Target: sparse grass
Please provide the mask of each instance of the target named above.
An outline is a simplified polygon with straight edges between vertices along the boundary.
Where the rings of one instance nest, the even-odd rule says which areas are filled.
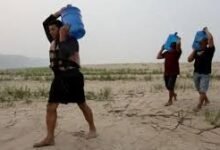
[[[96,100],[97,98],[97,96],[95,92],[89,91],[85,93],[85,95],[86,99],[91,100]]]
[[[0,76],[0,81],[9,81],[13,80],[13,78],[9,76]]]
[[[188,71],[185,75],[186,78],[188,79],[192,79],[193,78],[193,74],[189,72]]]
[[[11,101],[7,101],[9,102],[0,103],[0,108],[5,108],[12,107],[16,104],[15,103]]]
[[[29,88],[27,87],[22,87],[18,88],[14,87],[7,87],[3,88],[0,92],[0,102],[5,104],[4,105],[4,106],[9,107],[13,106],[14,102],[21,100],[25,100],[26,103],[30,103],[31,102],[30,100],[31,92]]]
[[[217,126],[215,125],[220,125],[220,110],[216,111],[218,110],[206,110],[205,114],[205,118],[207,122],[208,122],[212,125]]]
[[[48,68],[28,68],[26,69],[18,69],[4,70],[0,70],[0,79],[1,81],[10,80],[28,80],[39,81],[43,81],[48,80],[49,77],[51,80],[52,75],[52,71]]]
[[[113,81],[120,80],[129,81],[138,79],[135,77],[137,76],[132,75],[134,76],[122,75],[112,75],[108,74],[106,75],[99,75],[85,76],[86,81],[87,80],[91,80],[106,81]]]
[[[161,64],[157,64],[151,68],[146,65],[142,64],[142,68],[130,68],[126,65],[125,68],[91,68],[85,67],[81,68],[81,70],[84,75],[86,80],[110,81],[122,80],[127,81],[138,80],[149,81],[156,80],[161,76],[162,78],[163,74],[163,68]],[[0,81],[6,81],[19,80],[24,81],[22,80],[29,81],[51,81],[53,77],[53,73],[52,72],[49,68],[45,67],[46,68],[36,68],[18,69],[4,70],[0,70]],[[190,68],[186,68],[181,71],[180,78],[181,79],[192,79],[193,73],[192,67]],[[216,80],[220,80],[220,76],[217,71],[213,69],[213,73],[212,78]]]
[[[182,79],[180,81],[177,79],[178,80],[175,86],[175,89],[185,91],[191,89],[189,90],[194,89],[194,85],[192,80]]]
[[[147,68],[148,69],[137,69],[133,68],[133,69],[128,68],[116,69],[104,69],[106,68],[101,69],[87,68],[82,68],[82,72],[86,75],[110,75],[108,74],[113,75],[140,75],[149,74],[150,72],[151,71]]]
[[[189,72],[184,72],[180,74],[179,77],[181,79],[193,79],[193,73]]]
[[[101,100],[110,100],[112,92],[111,88],[107,87],[106,87],[102,89],[98,92],[98,99]]]
[[[0,102],[6,102],[10,105],[12,105],[14,101],[18,101],[21,100],[31,104],[31,100],[38,99],[47,98],[49,94],[49,88],[44,86],[34,87],[36,88],[25,86],[17,87],[13,87],[14,81],[23,82],[36,81],[40,83],[45,83],[49,84],[53,78],[53,73],[49,68],[45,67],[46,68],[34,68],[20,69],[0,70],[0,81],[5,83],[2,85],[7,85],[9,82],[11,86],[6,87],[2,86],[0,89]],[[102,66],[97,68],[93,67],[90,68],[86,67],[80,68],[85,77],[85,80],[94,81],[115,81],[113,82],[122,81],[135,81],[139,82],[141,81],[146,82],[149,86],[149,90],[154,93],[161,92],[166,89],[164,85],[163,76],[163,66],[160,64],[142,64],[138,67],[134,66],[130,68],[130,64],[118,66],[111,67],[113,66],[108,67]],[[193,65],[184,65],[181,68],[181,72],[180,76],[177,80],[176,87],[177,90],[186,91],[189,89],[194,89],[193,76]],[[103,88],[96,92],[92,91],[86,92],[86,98],[90,100],[94,100],[101,101],[109,100],[113,98],[113,96],[111,88]],[[212,78],[215,82],[220,80],[220,75],[218,70],[219,66],[216,65],[213,69]]]
[[[220,75],[216,74],[212,74],[211,77],[212,79],[216,80],[220,80]]]
[[[4,90],[1,90],[1,96],[0,96],[2,101],[4,101],[4,99],[8,99],[7,98],[12,100],[15,101],[20,100],[26,98],[30,98],[31,94],[31,92],[30,87],[29,89],[26,85],[25,87],[18,87],[20,88],[14,87],[6,87],[2,89]]]
[[[150,75],[144,76],[144,81],[152,81],[152,78],[151,73]]]
[[[151,72],[151,74],[163,74],[162,68],[158,68],[160,69],[153,69]]]
[[[38,87],[37,90],[36,90],[33,92],[33,96],[36,98],[45,98],[49,96],[49,88],[43,87]]]
[[[32,102],[32,99],[44,98],[48,97],[48,89],[47,89],[44,87],[37,88],[36,90],[30,90],[32,89],[26,86],[22,87],[15,87],[9,86],[7,87],[2,87],[0,91],[0,102],[2,103],[6,103],[11,104],[17,101],[23,101],[28,104]]]
[[[162,92],[165,87],[164,86],[162,83],[155,83],[157,84],[153,84],[150,89],[150,92],[155,93]]]
[[[107,87],[106,87],[102,89],[101,89],[97,92],[92,92],[90,91],[86,92],[86,99],[90,100],[103,101],[110,100],[114,97],[112,97],[112,92],[111,88]]]

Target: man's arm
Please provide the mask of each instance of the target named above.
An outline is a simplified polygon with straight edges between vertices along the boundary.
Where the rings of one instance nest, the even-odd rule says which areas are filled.
[[[210,48],[215,47],[214,42],[214,40],[212,35],[211,32],[208,38],[208,44]]]
[[[177,49],[176,49],[178,53],[178,59],[179,59],[182,53],[181,44],[181,43],[180,41],[177,45]]]
[[[52,21],[57,19],[55,16],[51,15],[43,22],[43,24],[44,30],[46,35],[49,42],[51,43],[53,40],[52,36],[50,35],[49,28],[49,23]]]
[[[208,45],[210,48],[215,47],[214,42],[213,36],[212,35],[209,31],[207,27],[205,28],[204,29],[204,30],[206,33],[208,37]]]
[[[53,39],[49,32],[49,24],[50,22],[56,20],[59,16],[60,18],[61,13],[64,8],[63,8],[58,11],[51,15],[47,18],[46,19],[43,23],[44,30],[48,40],[49,40],[50,44],[53,40]]]
[[[195,57],[195,51],[194,49],[188,57],[188,62],[190,62],[194,61]]]
[[[160,48],[162,49],[158,52],[157,57],[157,59],[163,59],[164,57],[162,53],[162,52],[164,49],[164,45]]]

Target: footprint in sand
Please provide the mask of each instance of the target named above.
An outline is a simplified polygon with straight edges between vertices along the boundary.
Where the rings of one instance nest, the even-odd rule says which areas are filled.
[[[86,135],[85,131],[81,130],[80,131],[74,132],[71,134],[74,136],[84,138],[86,137]]]
[[[86,140],[92,139],[97,137],[99,135],[95,132],[84,133],[86,132],[82,130],[81,130],[77,132],[73,132],[72,135],[78,137],[88,139]]]

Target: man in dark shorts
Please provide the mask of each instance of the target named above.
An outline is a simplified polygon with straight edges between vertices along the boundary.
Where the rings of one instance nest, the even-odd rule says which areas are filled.
[[[199,94],[199,102],[197,106],[197,107],[193,110],[197,112],[198,111],[202,108],[203,105],[206,105],[210,103],[206,93],[207,93],[209,86],[210,76],[212,68],[212,60],[214,55],[215,49],[215,47],[213,37],[211,33],[209,32],[207,28],[205,28],[204,31],[206,32],[207,36],[207,38],[202,39],[200,42],[201,50],[193,50],[189,56],[188,58],[188,62],[190,62],[194,61],[194,77],[193,75],[195,86]]]
[[[93,119],[93,114],[90,108],[87,104],[85,100],[84,87],[84,79],[83,75],[80,71],[79,56],[79,47],[78,42],[76,39],[68,37],[68,27],[63,25],[61,21],[57,20],[61,13],[62,9],[61,10],[48,17],[43,23],[44,28],[48,39],[51,44],[49,54],[50,52],[50,67],[54,73],[54,78],[51,85],[47,107],[46,121],[47,127],[47,135],[41,142],[34,144],[34,147],[41,147],[45,146],[54,145],[54,132],[56,124],[57,116],[57,109],[59,104],[77,103],[89,125],[89,132],[86,137],[87,139],[91,138],[95,138],[97,136],[96,129]]]
[[[165,59],[164,66],[165,70],[164,71],[164,77],[165,85],[167,89],[169,92],[169,97],[168,101],[165,105],[165,106],[169,106],[173,104],[173,97],[175,101],[176,99],[177,101],[177,95],[175,92],[175,85],[177,77],[178,76],[180,72],[179,65],[179,59],[181,55],[182,51],[181,50],[181,45],[180,41],[179,43],[173,42],[175,43],[171,43],[171,50],[167,51],[164,50],[164,44],[162,47],[157,56],[157,59]]]

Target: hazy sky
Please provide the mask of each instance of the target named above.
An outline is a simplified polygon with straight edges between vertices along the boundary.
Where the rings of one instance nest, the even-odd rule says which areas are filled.
[[[49,43],[46,39],[42,25],[43,20],[52,13],[69,3],[77,6],[81,9],[85,26],[87,33],[85,37],[80,40],[80,44],[81,64],[109,63],[158,62],[162,62],[155,59],[157,53],[161,46],[167,38],[168,34],[177,31],[182,38],[182,43],[183,53],[181,61],[186,61],[187,56],[191,51],[192,42],[196,31],[207,25],[215,38],[216,50],[214,60],[220,61],[220,53],[218,49],[220,45],[220,21],[219,16],[220,4],[220,0],[55,0],[1,0],[0,5],[0,16],[1,20],[0,31],[1,35],[0,40],[0,54],[16,54],[34,57],[48,58],[48,53]]]

